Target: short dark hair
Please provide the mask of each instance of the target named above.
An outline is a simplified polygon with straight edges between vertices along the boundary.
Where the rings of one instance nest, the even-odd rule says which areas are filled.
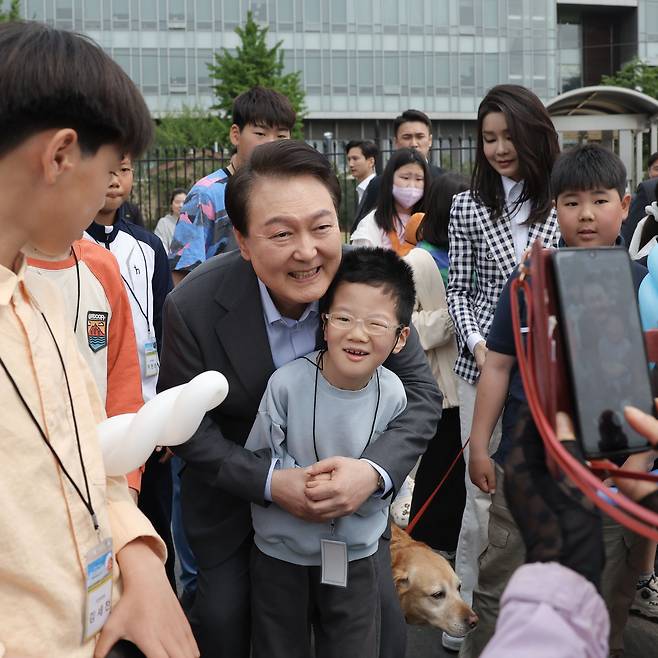
[[[555,200],[559,195],[569,191],[586,191],[601,188],[609,190],[614,188],[622,199],[626,191],[627,175],[626,169],[620,158],[610,150],[594,143],[589,143],[572,148],[562,153],[555,163],[551,178],[551,187]]]
[[[392,250],[376,247],[360,247],[345,250],[339,267],[327,291],[320,301],[319,308],[321,313],[329,312],[334,299],[337,288],[344,283],[360,283],[383,289],[386,294],[390,294],[395,301],[396,315],[398,322],[405,327],[410,324],[415,302],[415,286],[411,267]]]
[[[0,97],[0,156],[4,155],[33,135],[45,130],[68,128],[76,131],[81,151],[88,155],[94,155],[103,144],[116,144],[121,151],[137,157],[150,145],[153,135],[153,123],[141,93],[123,70],[94,42],[86,36],[53,28],[40,23],[19,21],[0,24],[0,89],[4,90]]]
[[[469,189],[469,180],[461,174],[451,172],[440,175],[433,179],[425,198],[425,214],[418,227],[416,236],[417,240],[424,240],[440,248],[447,249],[449,241],[448,236],[448,228],[453,197],[457,194]]]
[[[173,189],[170,195],[169,204],[171,205],[173,202],[175,197],[180,194],[184,194],[187,195],[187,191],[186,189],[181,187],[178,187]]]
[[[293,177],[310,176],[322,183],[329,193],[337,213],[340,206],[341,192],[338,180],[328,159],[308,144],[293,140],[277,140],[257,147],[253,152],[248,162],[240,167],[234,175],[229,178],[225,194],[225,204],[228,215],[234,227],[243,235],[248,235],[248,207],[254,183],[263,178],[273,178],[283,180]]]
[[[421,122],[426,125],[430,134],[432,133],[432,128],[431,121],[425,113],[419,110],[412,109],[408,109],[394,119],[394,135],[397,137],[398,130],[403,123],[410,122]]]
[[[506,198],[500,175],[492,167],[485,156],[482,128],[485,117],[491,113],[502,113],[505,117],[507,128],[516,151],[520,176],[524,183],[523,191],[517,202],[517,207],[529,200],[532,205],[528,222],[544,222],[552,209],[551,193],[547,183],[555,160],[559,153],[558,136],[550,116],[539,98],[531,91],[523,86],[504,84],[493,87],[482,100],[478,109],[476,158],[471,180],[471,188],[474,199],[491,210],[493,222],[499,220],[506,212]]]
[[[232,123],[236,124],[241,132],[247,124],[267,126],[273,128],[285,128],[292,131],[296,120],[296,114],[288,98],[279,92],[272,89],[259,86],[254,86],[235,98],[232,110]]]
[[[350,140],[345,147],[345,154],[347,155],[352,148],[359,148],[366,159],[370,158],[374,158],[376,162],[379,152],[379,150],[375,142],[371,140]]]
[[[647,169],[651,167],[654,163],[658,161],[658,150],[650,155],[648,160]]]
[[[380,191],[374,217],[376,224],[384,231],[389,232],[395,229],[394,216],[398,217],[393,196],[393,182],[395,171],[407,164],[418,164],[424,171],[424,191],[428,188],[430,177],[429,167],[426,159],[417,149],[401,148],[392,153],[381,177]],[[422,212],[425,206],[425,195],[411,208],[411,213]]]

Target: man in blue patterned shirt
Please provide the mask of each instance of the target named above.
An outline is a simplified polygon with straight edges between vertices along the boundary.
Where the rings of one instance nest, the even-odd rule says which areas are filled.
[[[283,95],[271,89],[256,86],[237,96],[233,105],[231,126],[229,136],[235,151],[228,165],[197,181],[188,194],[183,205],[170,247],[169,260],[175,285],[189,272],[212,256],[236,248],[231,222],[225,210],[224,195],[226,184],[230,176],[244,163],[248,160],[254,148],[261,144],[281,139],[289,139],[297,116],[288,99]]]

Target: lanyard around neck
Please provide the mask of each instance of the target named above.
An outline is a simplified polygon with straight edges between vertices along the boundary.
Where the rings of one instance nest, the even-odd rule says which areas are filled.
[[[76,438],[78,454],[83,475],[86,498],[64,465],[61,459],[52,445],[21,392],[15,380],[9,371],[2,358],[0,356],[0,363],[28,414],[37,428],[42,439],[52,454],[64,475],[68,480],[90,515],[95,531],[99,530],[99,526],[96,514],[94,510],[91,498],[87,475],[82,454],[79,432],[70,386],[68,375],[60,349],[53,332],[43,312],[40,313],[52,338],[62,367],[66,384]]]

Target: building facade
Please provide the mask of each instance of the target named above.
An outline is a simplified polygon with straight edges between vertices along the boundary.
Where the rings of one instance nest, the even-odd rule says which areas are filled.
[[[269,25],[271,44],[282,41],[287,71],[301,70],[308,111],[307,138],[318,139],[330,131],[337,140],[358,137],[390,138],[392,117],[410,106],[426,111],[435,123],[434,134],[462,136],[471,134],[477,105],[488,88],[502,82],[522,84],[534,90],[546,102],[568,89],[599,82],[601,74],[610,74],[635,55],[658,65],[658,0],[587,0],[567,3],[560,0],[64,0],[22,0],[23,16],[88,34],[122,65],[141,89],[154,116],[180,111],[183,106],[209,108],[213,100],[207,65],[217,51],[239,45],[235,30],[250,9],[259,23]]]

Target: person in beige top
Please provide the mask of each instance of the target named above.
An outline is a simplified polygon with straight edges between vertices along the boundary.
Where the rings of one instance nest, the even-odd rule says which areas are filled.
[[[125,478],[109,478],[105,473],[95,427],[105,416],[95,383],[79,351],[58,290],[26,267],[22,250],[28,242],[47,254],[58,254],[74,241],[102,205],[111,171],[117,169],[122,152],[142,152],[152,135],[151,121],[142,97],[122,70],[90,40],[36,23],[7,23],[0,25],[0,88],[10,91],[0,97],[0,175],[5,193],[0,214],[0,395],[0,433],[4,468],[0,486],[0,653],[4,658],[34,656],[78,658],[105,657],[121,640],[135,643],[146,656],[198,656],[196,645],[164,571],[165,546],[130,497]],[[87,572],[91,566],[108,578],[89,594]],[[102,548],[100,564],[89,552]]]
[[[412,267],[416,289],[416,303],[412,319],[438,385],[444,395],[442,416],[436,433],[421,460],[416,475],[410,514],[411,519],[428,498],[460,450],[459,406],[456,376],[453,370],[457,355],[457,348],[454,326],[447,307],[445,281],[448,266],[447,229],[452,196],[468,188],[468,183],[461,175],[443,174],[433,180],[427,193],[425,214],[419,213],[411,217],[406,227],[405,240],[414,246],[403,259]],[[464,463],[461,459],[412,533],[415,538],[428,543],[431,547],[451,553],[456,549],[465,497],[464,482]]]

